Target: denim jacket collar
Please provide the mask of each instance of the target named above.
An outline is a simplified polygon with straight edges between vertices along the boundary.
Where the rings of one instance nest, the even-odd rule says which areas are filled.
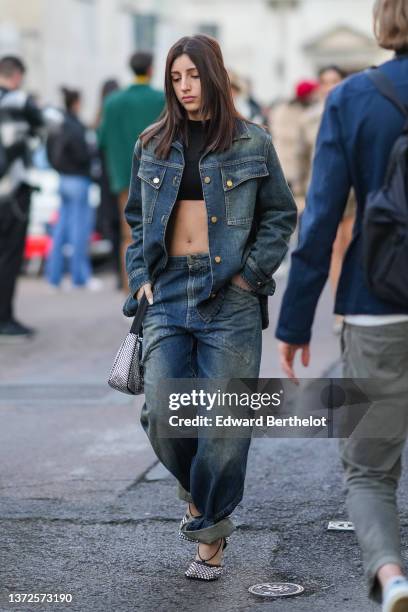
[[[235,134],[233,138],[233,142],[234,141],[241,139],[250,139],[251,137],[247,125],[244,120],[238,119],[237,118],[236,123]]]
[[[236,119],[235,132],[233,139],[233,141],[244,139],[250,139],[251,137],[247,126],[245,122],[240,119]],[[172,142],[171,146],[175,148],[181,152],[183,152],[183,146],[181,141],[178,139]]]

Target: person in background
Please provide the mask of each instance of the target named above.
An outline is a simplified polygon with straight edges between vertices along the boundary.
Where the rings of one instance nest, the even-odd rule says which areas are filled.
[[[121,278],[120,235],[120,222],[117,198],[113,192],[110,185],[104,150],[99,149],[100,173],[99,181],[100,191],[100,204],[97,209],[96,224],[96,231],[100,232],[103,237],[109,239],[112,245],[112,258],[114,267],[118,280],[118,289],[122,286]],[[101,122],[103,105],[105,104],[107,97],[114,92],[119,90],[119,85],[117,79],[108,79],[103,84],[101,90],[101,103],[94,126],[95,131],[99,129]]]
[[[99,144],[105,156],[111,189],[118,199],[121,233],[121,260],[122,286],[124,291],[128,293],[128,283],[125,266],[125,256],[127,248],[131,242],[131,232],[125,218],[124,211],[128,196],[132,161],[135,142],[141,133],[147,126],[156,121],[163,110],[165,101],[163,92],[158,91],[149,86],[153,71],[153,57],[151,53],[145,52],[135,52],[130,59],[130,67],[135,76],[135,82],[127,88],[114,93],[108,97],[102,111],[102,119],[99,131]]]
[[[260,123],[267,128],[268,118],[267,112],[267,108],[259,103],[254,94],[253,80],[249,77],[247,75],[244,79],[245,88],[246,88],[248,102],[253,114],[261,117]]]
[[[303,195],[305,195],[311,178],[311,169],[317,136],[324,109],[326,99],[331,90],[345,78],[345,75],[339,67],[332,65],[321,68],[318,74],[318,81],[317,98],[313,104],[304,111],[299,122],[299,129],[297,141],[296,155],[299,165],[299,174],[298,181]]]
[[[300,122],[305,110],[316,101],[316,96],[319,85],[317,81],[311,80],[305,80],[298,83],[296,87],[296,96],[292,100],[279,103],[272,108],[269,114],[269,129],[287,180],[296,200],[299,212],[303,209],[304,203],[304,199],[299,197],[301,194],[301,188],[299,178],[299,167],[297,159],[297,154]]]
[[[339,66],[329,65],[320,69],[318,74],[319,86],[318,94],[319,98],[317,102],[306,110],[300,121],[300,126],[298,143],[299,179],[301,194],[305,198],[310,178],[312,163],[317,136],[327,96],[346,76]],[[343,216],[338,228],[336,239],[333,246],[329,277],[334,296],[337,289],[343,259],[352,238],[352,231],[355,217],[356,205],[354,192],[351,191]],[[340,334],[342,326],[343,319],[340,315],[336,315],[333,330],[335,334]]]
[[[235,107],[242,116],[249,120],[262,125],[265,123],[261,108],[255,100],[249,94],[249,86],[238,74],[229,69],[228,74],[230,81],[232,94]]]
[[[43,112],[35,103],[33,99],[21,89],[26,68],[21,59],[14,56],[5,56],[0,59],[0,342],[11,341],[28,338],[33,335],[34,329],[17,321],[14,316],[13,300],[17,279],[22,263],[29,216],[31,195],[33,188],[29,183],[27,172],[30,162],[29,139],[35,133],[47,122]]]
[[[80,91],[62,87],[65,109],[65,120],[61,129],[48,137],[47,150],[51,165],[60,173],[60,183],[59,190],[61,201],[58,219],[53,231],[53,237],[52,248],[46,263],[46,278],[51,285],[56,288],[60,286],[64,273],[66,245],[70,247],[69,260],[72,288],[88,288],[95,291],[101,287],[100,280],[92,277],[89,253],[89,244],[92,227],[92,212],[89,200],[91,154],[91,150],[86,137],[86,128],[79,118],[81,103]]]
[[[350,188],[354,188],[357,201],[356,218],[352,242],[344,259],[336,297],[335,312],[344,315],[342,338],[343,373],[345,378],[357,379],[359,384],[374,390],[375,396],[366,417],[358,427],[357,434],[340,440],[341,457],[345,472],[347,507],[362,552],[366,581],[370,598],[382,603],[384,612],[408,612],[408,583],[401,543],[397,502],[397,491],[402,468],[402,454],[405,446],[408,387],[408,305],[383,300],[371,290],[365,278],[363,265],[364,217],[367,195],[383,188],[391,152],[397,139],[402,135],[406,118],[376,87],[365,71],[344,80],[328,96],[317,141],[311,182],[300,230],[299,246],[293,253],[288,285],[282,303],[276,335],[280,341],[279,348],[282,367],[288,377],[295,379],[294,364],[296,354],[300,350],[303,366],[310,362],[310,343],[313,320],[318,300],[328,276],[332,247],[347,204]],[[394,57],[380,66],[379,70],[390,82],[402,104],[408,106],[408,12],[406,0],[376,0],[374,14],[375,34],[380,46],[395,52]]]

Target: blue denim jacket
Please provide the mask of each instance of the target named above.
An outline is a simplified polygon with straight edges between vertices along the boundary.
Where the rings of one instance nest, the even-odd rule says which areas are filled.
[[[362,223],[366,197],[370,191],[378,190],[383,184],[390,152],[397,138],[402,132],[404,121],[402,114],[378,92],[366,73],[362,72],[351,77],[335,88],[328,98],[318,137],[311,184],[308,192],[305,210],[302,216],[299,244],[293,254],[288,284],[283,300],[276,334],[279,339],[294,344],[309,343],[316,305],[328,275],[333,242],[346,205],[350,188],[354,188],[357,200],[357,209],[352,241],[345,256],[335,302],[335,312],[339,314],[381,314],[408,313],[408,310],[380,300],[369,289],[365,281],[362,260]],[[401,56],[383,64],[380,68],[393,83],[402,101],[408,104],[408,56]]]
[[[272,276],[286,253],[290,236],[296,225],[296,206],[283,174],[270,137],[262,128],[237,119],[234,140],[230,149],[221,153],[205,152],[198,163],[207,211],[209,247],[211,266],[211,277],[199,296],[198,309],[204,321],[210,321],[221,306],[226,285],[236,273],[240,273],[254,291],[260,295],[263,315],[263,328],[267,327],[267,296],[274,294],[275,284]],[[137,141],[134,153],[129,197],[125,211],[126,218],[132,230],[133,241],[127,251],[126,262],[129,278],[130,294],[124,306],[124,314],[133,316],[138,305],[134,297],[141,284],[154,281],[167,264],[165,234],[170,215],[176,201],[184,167],[183,144],[178,140],[173,142],[167,160],[158,159],[153,152],[158,141],[154,137],[145,148]]]

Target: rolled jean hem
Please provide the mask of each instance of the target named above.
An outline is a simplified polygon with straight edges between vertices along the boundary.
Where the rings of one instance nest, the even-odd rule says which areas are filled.
[[[395,564],[399,566],[403,569],[404,567],[404,562],[400,556],[393,554],[381,556],[378,560],[371,562],[366,571],[366,578],[368,586],[368,595],[370,599],[378,603],[382,603],[382,590],[381,585],[377,577],[377,574],[380,568],[386,564]]]
[[[188,503],[194,503],[191,494],[187,491],[184,488],[179,482],[178,484],[178,498]]]
[[[202,529],[191,531],[187,529],[189,523],[187,523],[183,526],[182,530],[190,539],[207,544],[210,544],[220,538],[230,536],[236,528],[230,518],[226,518],[209,527]]]

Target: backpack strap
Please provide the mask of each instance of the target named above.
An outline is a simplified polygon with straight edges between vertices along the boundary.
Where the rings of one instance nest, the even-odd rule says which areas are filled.
[[[372,82],[378,91],[386,98],[398,108],[408,122],[408,107],[401,101],[391,80],[382,72],[377,68],[372,68],[366,71],[368,77]]]

